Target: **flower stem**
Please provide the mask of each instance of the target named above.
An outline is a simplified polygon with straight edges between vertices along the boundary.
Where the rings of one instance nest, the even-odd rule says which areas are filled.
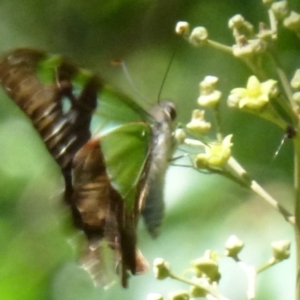
[[[274,208],[283,215],[283,216],[289,223],[293,224],[295,223],[294,216],[282,206],[270,195],[254,180],[250,178],[248,174],[244,168],[232,157],[231,157],[228,162],[229,171],[230,173],[234,172],[236,175],[237,180],[243,185],[249,188],[256,194],[261,198],[263,199]],[[300,212],[299,215],[300,217]]]
[[[207,46],[212,46],[210,47],[214,48],[218,50],[220,50],[227,53],[232,54],[232,48],[228,46],[222,44],[212,40],[207,40]]]
[[[294,140],[295,152],[295,167],[294,171],[295,191],[295,230],[296,250],[296,300],[300,300],[300,276],[299,278],[300,272],[300,140],[298,136],[297,136],[292,140]]]
[[[257,268],[256,271],[257,274],[262,272],[276,264],[280,262],[280,261],[273,258],[271,258],[268,262]]]
[[[171,272],[170,271],[169,277],[176,280],[186,283],[190,285],[198,287],[205,290],[216,299],[219,300],[231,300],[226,297],[221,295],[214,289],[209,285],[203,285],[196,283],[192,280],[179,276],[178,275]]]

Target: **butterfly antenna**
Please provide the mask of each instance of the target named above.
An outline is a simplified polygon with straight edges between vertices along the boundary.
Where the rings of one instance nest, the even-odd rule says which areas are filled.
[[[178,47],[175,47],[175,48],[172,55],[170,60],[169,61],[166,72],[165,73],[162,81],[160,86],[157,98],[157,101],[159,104],[160,100],[160,99],[164,85],[166,81],[168,75],[172,64],[174,60],[176,52]]]
[[[141,94],[137,87],[135,85],[130,74],[126,65],[125,61],[121,60],[115,60],[111,63],[116,66],[120,66],[121,67],[126,79],[133,90],[143,101],[147,101],[146,100],[145,96]]]
[[[273,157],[274,160],[278,155],[280,151],[281,150],[283,145],[286,140],[291,139],[296,136],[297,133],[295,128],[291,125],[288,125],[285,133],[282,139],[278,148]]]
[[[275,160],[279,153],[282,148],[283,145],[286,140],[286,139],[285,135],[281,140],[280,144],[277,149],[273,157],[273,160]]]

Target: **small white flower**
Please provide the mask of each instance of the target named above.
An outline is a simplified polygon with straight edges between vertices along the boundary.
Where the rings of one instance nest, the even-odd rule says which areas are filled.
[[[190,30],[189,25],[189,23],[184,21],[180,21],[178,22],[177,22],[175,30],[176,34],[183,36],[185,36],[189,35]]]
[[[208,38],[208,33],[205,27],[195,27],[192,31],[192,32],[189,38],[190,43],[195,46],[199,46],[203,45],[207,42]]]

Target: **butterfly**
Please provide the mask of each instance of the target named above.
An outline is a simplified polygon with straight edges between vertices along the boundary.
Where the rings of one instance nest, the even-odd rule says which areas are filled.
[[[151,236],[157,236],[161,223],[164,209],[163,192],[165,174],[175,146],[173,135],[173,122],[176,116],[176,111],[173,102],[160,102],[147,111],[131,99],[104,83],[102,79],[61,56],[49,54],[43,51],[25,48],[9,51],[0,62],[0,77],[1,85],[8,95],[30,119],[53,158],[59,166],[64,180],[64,201],[70,209],[74,226],[85,234],[85,244],[81,260],[82,265],[92,276],[96,284],[108,286],[111,281],[104,253],[109,252],[117,272],[121,277],[122,286],[127,288],[129,271],[133,274],[143,273],[147,268],[147,262],[137,247],[137,239],[136,228],[141,214]]]

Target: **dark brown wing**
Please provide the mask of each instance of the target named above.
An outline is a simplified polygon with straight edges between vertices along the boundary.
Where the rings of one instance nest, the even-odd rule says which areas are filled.
[[[107,173],[104,159],[99,140],[95,139],[90,141],[79,150],[74,159],[73,166],[73,178],[74,192],[72,200],[81,214],[83,225],[82,227],[88,239],[88,244],[82,262],[86,269],[89,271],[97,284],[108,285],[110,278],[105,274],[106,268],[102,265],[107,262],[101,260],[102,257],[101,252],[103,240],[114,252],[114,256],[115,260],[120,267],[119,270],[122,280],[122,285],[126,288],[128,279],[127,270],[130,270],[134,274],[144,272],[147,268],[147,263],[141,254],[136,248],[136,228],[138,215],[138,211],[133,211],[129,214],[125,209],[123,199],[112,187]]]
[[[63,59],[59,65],[55,68],[49,68],[49,73],[53,72],[52,82],[46,84],[40,80],[37,75],[41,68],[41,63],[48,60],[49,56],[44,52],[32,49],[17,49],[7,54],[0,62],[0,78],[1,84],[5,91],[28,116],[39,133],[49,151],[61,168],[66,183],[65,194],[65,200],[72,208],[74,220],[77,227],[81,227],[80,217],[75,207],[72,206],[71,198],[72,192],[71,167],[71,162],[75,154],[87,141],[90,137],[90,123],[92,113],[96,106],[97,92],[101,87],[100,79],[92,76],[89,81],[82,89],[79,94],[75,95],[71,81],[78,71],[77,67]],[[64,112],[63,105],[63,101],[69,101],[69,109]]]

